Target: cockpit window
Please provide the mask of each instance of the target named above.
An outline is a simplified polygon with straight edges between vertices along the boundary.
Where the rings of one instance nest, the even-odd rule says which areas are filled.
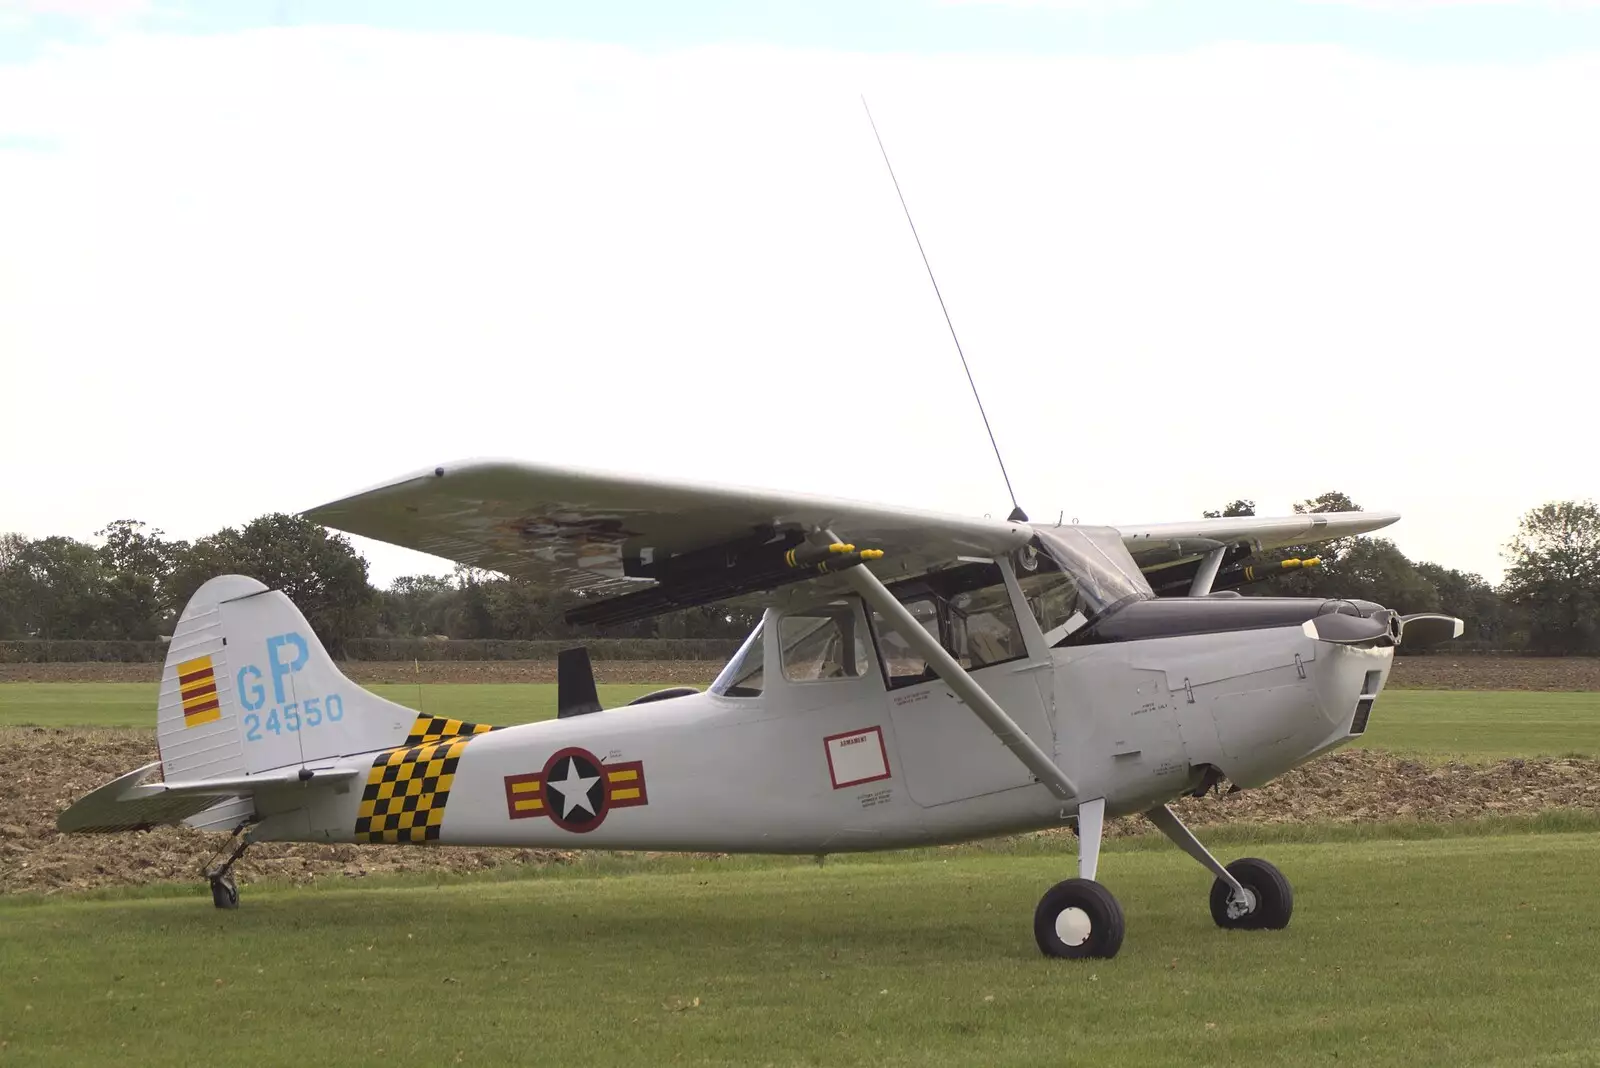
[[[993,563],[969,563],[894,585],[889,588],[914,617],[966,669],[971,670],[1027,656],[1024,641],[1000,568]],[[877,612],[873,612],[873,627],[890,688],[912,685],[935,678],[937,674]]]
[[[852,602],[839,602],[804,611],[786,614],[779,622],[779,634],[782,651],[782,664],[785,677],[792,681],[811,681],[858,677],[864,672],[867,659],[865,636],[857,625],[857,615]]]
[[[735,655],[724,668],[710,688],[710,693],[731,697],[759,697],[764,690],[764,645],[762,637],[766,622],[764,618],[756,627]]]

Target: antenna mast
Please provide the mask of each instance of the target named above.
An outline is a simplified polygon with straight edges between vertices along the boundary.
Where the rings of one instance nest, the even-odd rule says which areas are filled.
[[[976,402],[1009,495],[1014,507],[1008,519],[1015,522],[1027,521],[1027,517],[1019,505],[996,440],[967,361],[918,233],[881,138],[863,94],[861,99],[881,152],[942,311]]]

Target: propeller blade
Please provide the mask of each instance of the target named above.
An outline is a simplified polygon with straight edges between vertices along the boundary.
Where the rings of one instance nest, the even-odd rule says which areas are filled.
[[[1417,647],[1430,646],[1461,637],[1464,632],[1464,622],[1458,618],[1436,613],[1419,613],[1400,617],[1402,643]]]
[[[1302,626],[1304,633],[1316,640],[1337,644],[1352,645],[1374,644],[1382,640],[1392,638],[1388,612],[1365,617],[1341,613],[1328,613],[1306,621]]]

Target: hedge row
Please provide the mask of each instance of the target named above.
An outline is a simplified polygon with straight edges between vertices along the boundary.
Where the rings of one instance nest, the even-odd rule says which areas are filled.
[[[741,644],[738,639],[647,639],[473,640],[446,641],[425,639],[369,638],[344,642],[343,657],[351,660],[370,661],[428,660],[432,661],[553,660],[561,650],[579,645],[586,645],[593,660],[697,660],[726,661]],[[111,662],[164,662],[168,645],[161,641],[97,640],[0,640],[0,663]]]

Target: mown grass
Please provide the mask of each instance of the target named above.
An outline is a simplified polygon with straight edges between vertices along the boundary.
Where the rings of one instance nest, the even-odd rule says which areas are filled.
[[[1356,744],[1398,752],[1481,761],[1512,756],[1600,756],[1600,692],[1544,692],[1524,691],[1478,692],[1397,690],[1385,692],[1375,705],[1367,734]]]
[[[1600,755],[1600,692],[1475,692],[1399,690],[1384,693],[1375,708],[1368,733],[1357,744],[1435,759],[1485,760],[1516,756]],[[0,683],[0,725],[153,727],[157,687],[152,684],[128,683]],[[400,684],[373,686],[375,692],[410,707],[481,722],[507,724],[536,721],[555,715],[556,687],[552,684]],[[599,686],[601,701],[613,708],[665,684]]]
[[[1296,881],[1296,919],[1286,932],[1226,933],[1214,928],[1203,904],[1210,877],[1175,850],[1114,852],[1101,871],[1128,913],[1128,941],[1114,962],[1047,962],[1033,947],[1029,920],[1040,892],[1070,872],[1070,858],[1038,851],[997,855],[975,847],[817,865],[752,857],[735,864],[681,859],[669,869],[593,878],[605,865],[552,878],[402,887],[248,890],[238,913],[215,912],[205,898],[0,904],[0,1062],[23,1064],[321,1063],[331,1057],[361,1063],[1056,1065],[1324,1064],[1589,1064],[1600,1058],[1592,995],[1600,976],[1600,930],[1591,922],[1600,837],[1580,834],[1275,846],[1268,852]]]

